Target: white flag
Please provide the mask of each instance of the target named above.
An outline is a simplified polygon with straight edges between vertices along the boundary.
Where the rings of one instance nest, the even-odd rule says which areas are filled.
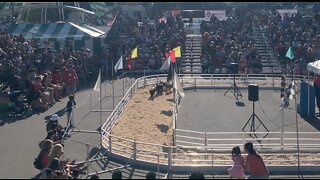
[[[178,76],[174,70],[174,88],[175,88],[177,93],[182,97],[184,97],[184,92],[182,87]]]
[[[118,69],[119,70],[123,69],[123,59],[122,55],[116,64],[115,63],[114,69],[116,73]]]
[[[159,70],[160,71],[165,71],[170,69],[170,65],[171,57],[170,55],[164,62],[162,66]]]
[[[93,90],[96,91],[100,91],[101,83],[101,68],[99,71],[99,74],[95,85]]]

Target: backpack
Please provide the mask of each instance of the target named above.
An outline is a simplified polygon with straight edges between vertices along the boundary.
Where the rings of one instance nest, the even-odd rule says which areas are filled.
[[[34,163],[33,164],[35,168],[40,170],[44,167],[42,167],[41,158],[42,157],[41,154],[41,152],[36,159],[35,157]]]

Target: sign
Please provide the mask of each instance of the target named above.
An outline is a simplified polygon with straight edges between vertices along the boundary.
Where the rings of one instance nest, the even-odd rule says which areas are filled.
[[[297,14],[298,10],[296,9],[278,9],[277,12],[281,15],[282,21],[283,19],[285,14],[289,15],[287,16],[290,17],[294,15]]]
[[[210,10],[207,11],[206,9],[205,14],[205,21],[210,21],[210,19],[214,13],[215,18],[216,16],[217,18],[217,19],[221,20],[219,21],[227,20],[226,11],[224,10],[212,10],[208,11]]]

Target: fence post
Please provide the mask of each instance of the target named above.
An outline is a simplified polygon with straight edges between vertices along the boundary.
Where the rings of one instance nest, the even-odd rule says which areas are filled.
[[[207,141],[207,132],[205,132],[204,137],[205,153],[207,153],[207,144],[208,146]],[[207,156],[206,154],[205,157],[206,161],[208,157]]]
[[[109,156],[111,156],[112,150],[112,139],[111,135],[108,136],[109,140],[109,148],[108,146],[109,150]]]
[[[173,145],[176,146],[176,128],[174,126],[173,133]],[[174,123],[175,123],[175,122],[174,121]]]
[[[92,106],[91,101],[92,97],[92,93],[90,93],[90,101],[89,99],[90,103],[89,101],[90,108],[89,112],[91,112],[92,108],[91,110]]]
[[[195,90],[196,91],[197,86],[196,81],[196,77],[194,77]]]
[[[125,78],[123,76],[123,96],[121,97],[124,97],[125,93]]]
[[[132,93],[134,87],[131,85],[130,92],[130,99],[131,99],[133,95],[133,91]]]
[[[244,132],[243,134],[242,132],[242,144],[245,144]]]
[[[213,74],[211,72],[210,76],[211,82],[211,86],[215,85],[213,83]]]
[[[86,143],[87,152],[86,163],[87,167],[86,170],[86,174],[88,178],[89,172],[89,156],[90,152],[89,147],[89,143]]]
[[[168,179],[172,179],[171,171],[172,167],[172,157],[171,148],[171,144],[168,149],[169,150],[168,153]]]
[[[134,138],[133,147],[133,155],[134,163],[136,163],[137,153],[136,141]]]
[[[160,161],[159,154],[157,154],[157,174],[159,180],[160,178]]]
[[[213,151],[213,147],[211,153],[212,169],[212,174],[214,180],[214,164]]]

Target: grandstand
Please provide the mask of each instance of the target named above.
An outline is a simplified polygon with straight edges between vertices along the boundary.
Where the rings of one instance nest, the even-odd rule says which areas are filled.
[[[299,13],[306,9],[316,9],[316,5],[311,7],[295,3],[224,3],[220,2],[182,3],[177,2],[157,3],[130,2],[126,3],[86,2],[1,2],[0,7],[1,20],[0,47],[0,76],[1,80],[0,113],[6,114],[4,105],[15,107],[22,104],[32,109],[32,113],[23,122],[15,116],[0,118],[0,138],[2,157],[0,164],[0,178],[42,176],[54,168],[47,166],[39,171],[31,165],[34,160],[45,137],[55,143],[55,150],[60,148],[59,163],[74,160],[70,166],[80,171],[77,166],[84,166],[77,178],[89,178],[96,174],[103,178],[111,178],[113,172],[120,170],[127,179],[145,178],[146,171],[156,172],[158,178],[186,178],[193,172],[201,172],[207,178],[230,178],[227,169],[233,165],[233,158],[230,152],[235,145],[239,146],[244,156],[243,145],[248,141],[252,142],[266,164],[272,178],[282,178],[305,175],[319,178],[320,152],[319,134],[320,124],[317,117],[299,117],[303,105],[300,94],[300,84],[312,83],[312,77],[306,70],[306,64],[320,57],[319,23],[315,15],[307,11],[300,18]],[[258,84],[260,101],[256,103],[256,113],[270,130],[258,129],[261,124],[256,124],[257,129],[250,133],[241,129],[248,119],[255,105],[248,98],[247,88],[249,84]],[[45,128],[44,120],[51,122],[58,121],[59,126],[52,131],[63,131],[62,137]],[[227,93],[236,82],[243,93],[239,99]],[[54,173],[53,178],[70,178],[77,172],[70,168],[70,172]],[[285,101],[279,96],[284,88],[293,98],[284,110]],[[229,64],[239,62],[239,72],[233,73]],[[66,96],[74,90],[76,103],[59,95]],[[285,54],[290,46],[296,59]],[[309,104],[314,100],[312,93],[307,95]],[[20,113],[24,108],[9,108]],[[56,120],[52,114],[57,114],[60,119]],[[38,104],[45,106],[40,112]],[[164,65],[168,65],[164,71],[160,71]],[[294,14],[288,18],[286,13]]]

